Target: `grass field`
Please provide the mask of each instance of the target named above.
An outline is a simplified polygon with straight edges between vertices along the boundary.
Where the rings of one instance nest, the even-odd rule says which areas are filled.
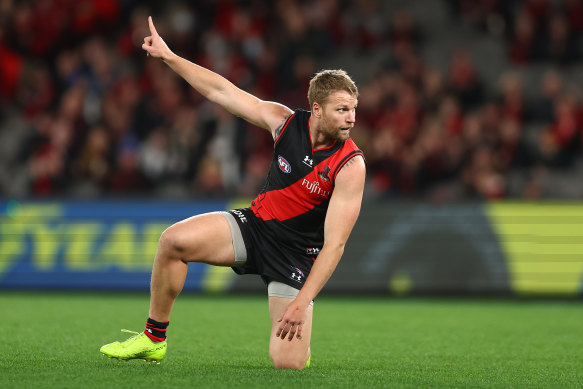
[[[583,387],[583,307],[580,301],[540,301],[441,299],[391,299],[321,298],[316,302],[312,346],[312,368],[302,371],[277,371],[272,368],[268,356],[269,321],[265,297],[206,297],[185,294],[177,300],[170,326],[168,355],[160,365],[149,365],[142,361],[121,362],[103,357],[98,350],[102,344],[127,337],[120,328],[141,330],[146,322],[148,295],[121,294],[29,293],[2,292],[0,296],[1,326],[0,347],[0,388],[7,388],[271,388],[362,388],[383,387],[436,388],[441,387],[480,388],[554,388]]]

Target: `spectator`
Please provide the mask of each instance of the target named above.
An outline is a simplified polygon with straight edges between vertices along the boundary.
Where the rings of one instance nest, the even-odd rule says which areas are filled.
[[[370,189],[381,197],[409,197],[440,201],[474,198],[496,199],[506,196],[541,197],[563,194],[551,185],[554,172],[567,173],[581,161],[583,117],[579,90],[571,86],[581,64],[579,48],[583,29],[583,6],[581,0],[527,0],[515,2],[450,0],[451,9],[461,18],[453,19],[451,28],[475,29],[475,34],[495,34],[497,44],[508,53],[508,67],[501,75],[489,74],[460,40],[443,44],[437,26],[418,23],[416,8],[371,0],[348,3],[332,0],[308,2],[298,0],[235,2],[223,0],[214,2],[175,2],[155,5],[161,33],[180,52],[225,75],[260,98],[277,100],[294,107],[305,106],[306,90],[296,88],[327,62],[346,64],[359,82],[358,143],[367,154]],[[15,140],[13,158],[5,164],[22,173],[19,186],[28,188],[24,195],[41,196],[68,195],[79,196],[162,195],[169,184],[180,188],[184,196],[254,195],[260,187],[273,145],[257,134],[257,129],[211,108],[157,61],[146,61],[139,48],[147,27],[145,22],[151,3],[88,0],[80,3],[47,0],[40,2],[4,2],[0,19],[0,134]],[[524,178],[523,188],[510,181],[517,174]],[[439,60],[434,62],[429,48],[440,53]],[[488,82],[486,77],[499,77],[500,84]],[[21,127],[9,125],[14,118],[22,123]],[[311,17],[305,17],[309,5]]]
[[[453,55],[450,64],[447,82],[447,86],[451,93],[456,95],[462,106],[462,110],[466,112],[478,106],[482,101],[482,87],[477,70],[475,67],[473,60],[468,51],[464,50],[457,50]]]

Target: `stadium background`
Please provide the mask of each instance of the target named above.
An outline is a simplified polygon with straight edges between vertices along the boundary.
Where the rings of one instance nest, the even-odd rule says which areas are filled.
[[[354,294],[471,293],[579,296],[583,295],[583,108],[581,104],[583,75],[583,3],[577,0],[383,1],[180,1],[44,0],[19,2],[6,0],[0,2],[0,289],[146,290],[157,239],[166,226],[193,214],[247,204],[262,184],[273,151],[270,136],[203,100],[161,62],[146,57],[140,47],[147,30],[146,17],[151,14],[161,35],[176,53],[220,73],[260,98],[278,101],[292,108],[306,108],[307,81],[318,69],[342,67],[354,77],[361,91],[354,138],[368,159],[368,178],[362,214],[340,265],[324,292]],[[191,264],[186,289],[211,292],[262,291],[261,281],[250,277],[234,277],[230,270]]]

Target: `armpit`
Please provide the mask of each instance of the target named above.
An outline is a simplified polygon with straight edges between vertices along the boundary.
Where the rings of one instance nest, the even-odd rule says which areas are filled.
[[[290,116],[285,117],[281,124],[279,125],[273,133],[273,137],[276,141],[284,128],[288,120],[292,115],[288,115]]]

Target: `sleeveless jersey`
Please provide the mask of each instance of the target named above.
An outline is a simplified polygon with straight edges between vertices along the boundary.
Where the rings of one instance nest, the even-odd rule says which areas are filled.
[[[323,246],[324,236],[324,222],[338,172],[347,161],[357,155],[365,156],[350,138],[345,141],[335,141],[331,146],[314,150],[310,139],[310,111],[297,110],[288,118],[274,144],[274,155],[264,187],[252,203],[250,208],[253,213],[265,223],[272,238],[283,248],[305,256],[309,256],[314,260]]]

